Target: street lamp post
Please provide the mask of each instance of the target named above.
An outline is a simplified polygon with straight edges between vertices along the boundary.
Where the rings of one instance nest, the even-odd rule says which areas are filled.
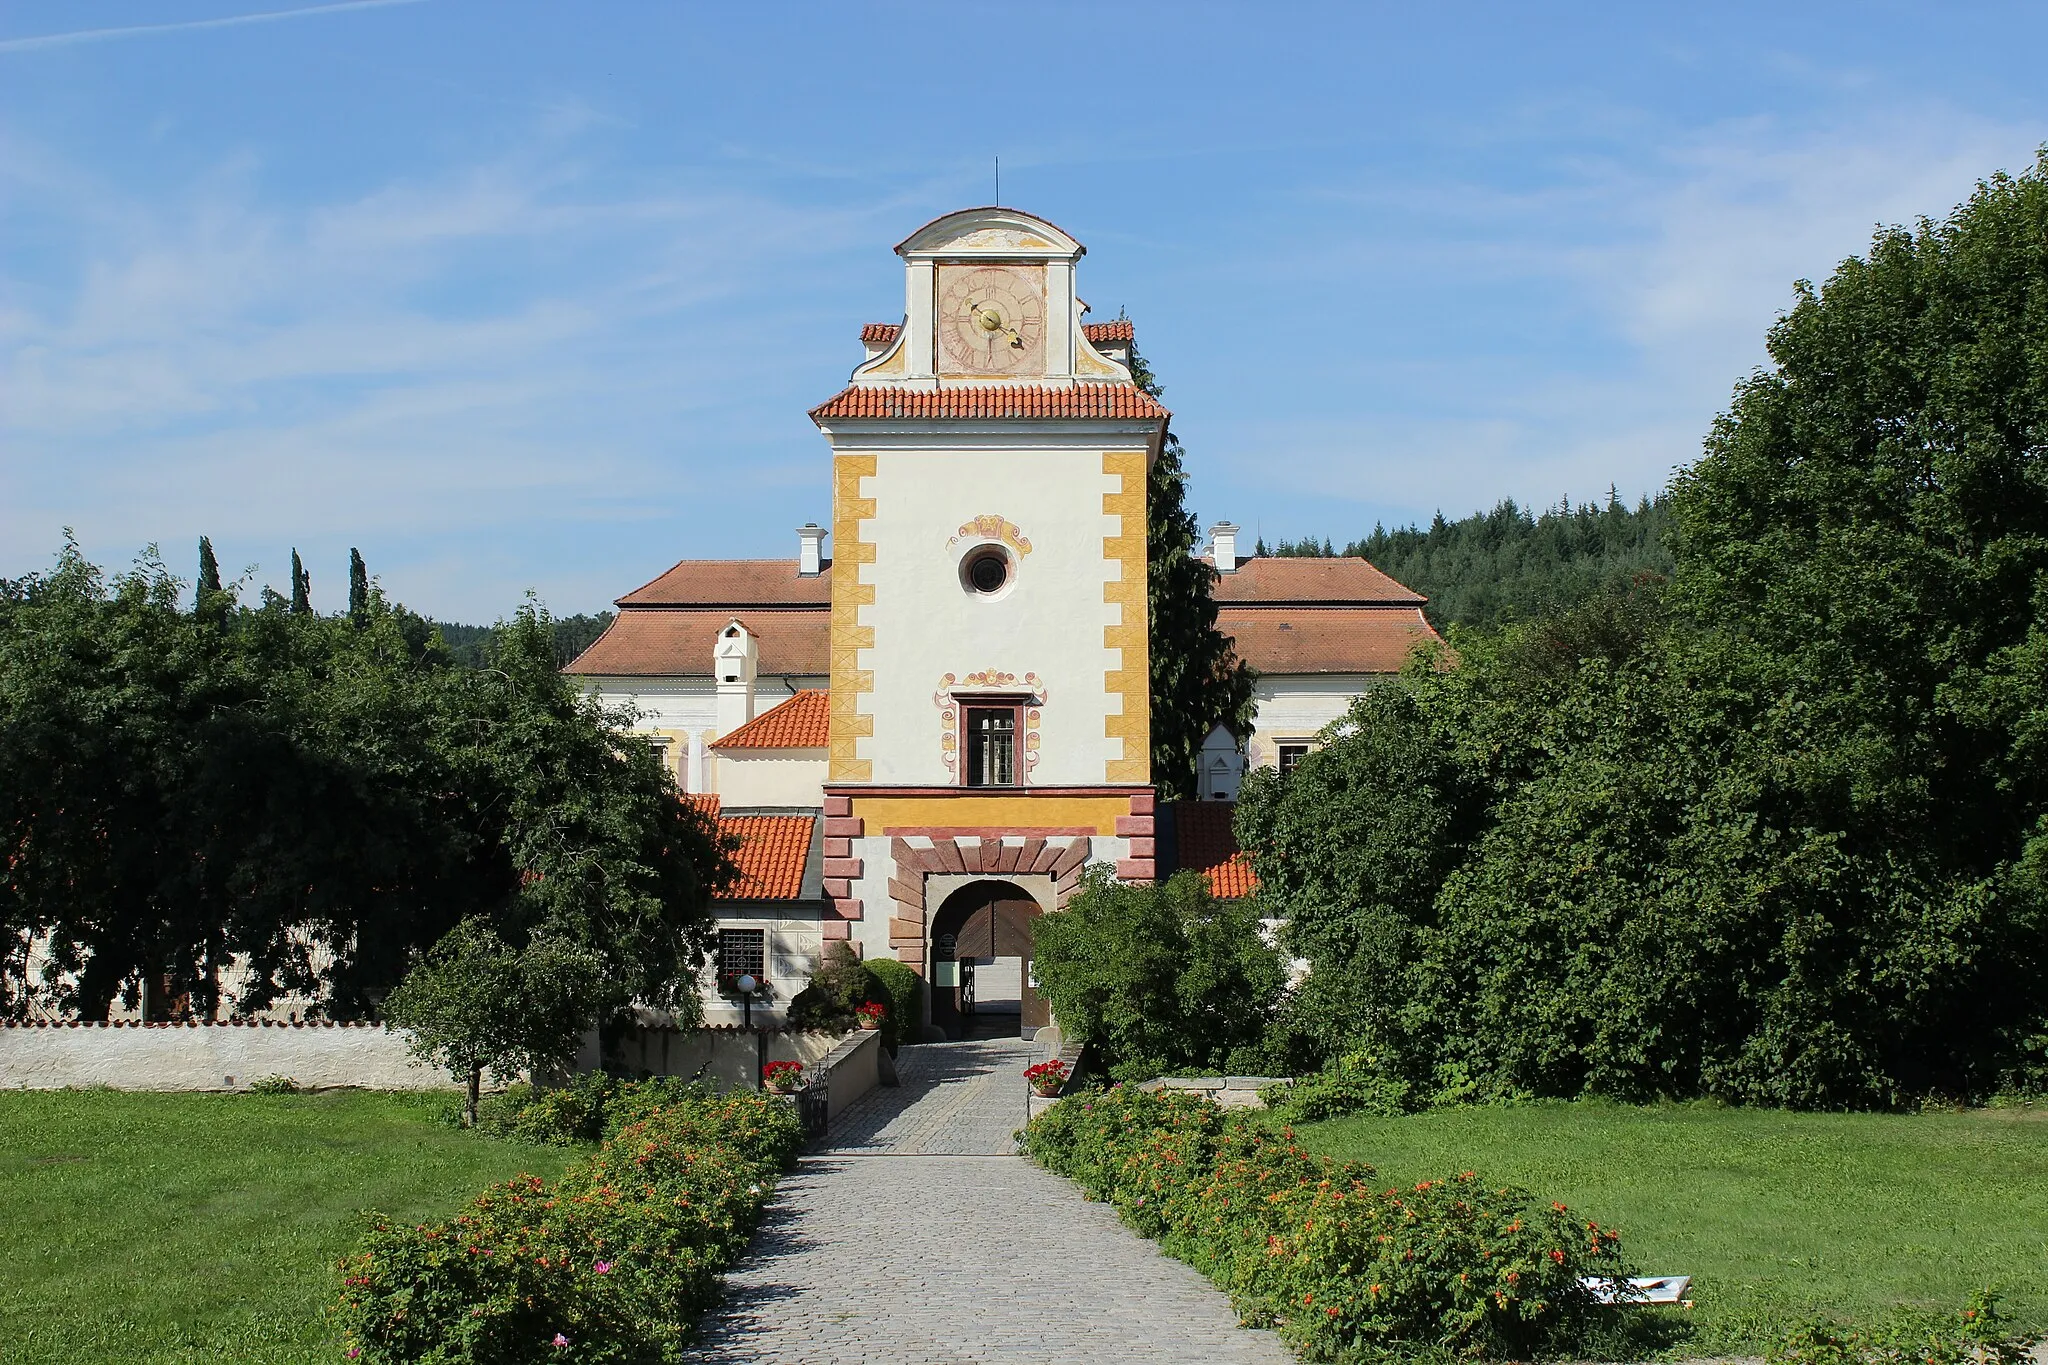
[[[751,1032],[751,1009],[752,997],[759,987],[759,981],[751,974],[742,974],[735,983],[743,1001],[743,1016],[745,1029]]]

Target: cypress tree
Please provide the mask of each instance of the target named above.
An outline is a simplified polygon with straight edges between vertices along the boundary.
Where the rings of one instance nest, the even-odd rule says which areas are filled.
[[[1169,432],[1148,480],[1147,515],[1152,780],[1162,800],[1194,799],[1200,749],[1212,728],[1221,722],[1244,734],[1252,717],[1252,672],[1235,654],[1233,642],[1216,628],[1217,610],[1212,594],[1218,576],[1214,566],[1196,556],[1200,530],[1195,515],[1185,507],[1186,477],[1179,440]],[[1163,391],[1149,367],[1133,346],[1129,363],[1137,386],[1156,399]]]
[[[195,585],[194,612],[195,617],[224,619],[226,603],[219,599],[223,591],[216,557],[209,537],[201,536],[199,543],[199,563]]]
[[[365,562],[357,549],[352,546],[350,556],[348,613],[351,621],[360,624],[366,619],[369,608],[369,584]]]
[[[291,580],[290,610],[292,614],[311,614],[310,595],[310,575],[304,568],[299,554],[295,547],[291,554]]]

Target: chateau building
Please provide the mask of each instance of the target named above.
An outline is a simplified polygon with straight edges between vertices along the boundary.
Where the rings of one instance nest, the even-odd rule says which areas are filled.
[[[862,356],[845,388],[810,411],[831,452],[829,522],[800,527],[793,560],[683,561],[617,600],[617,620],[568,670],[608,702],[629,703],[684,789],[741,839],[742,881],[720,901],[720,976],[749,972],[769,983],[762,1009],[786,1007],[832,940],[909,964],[930,982],[931,1025],[952,1035],[994,1022],[1028,1031],[1048,1021],[1029,973],[1030,919],[1063,906],[1089,863],[1109,863],[1123,879],[1149,881],[1185,864],[1207,869],[1219,894],[1244,894],[1250,880],[1228,839],[1228,809],[1247,764],[1289,766],[1367,685],[1399,669],[1416,643],[1434,639],[1419,597],[1360,559],[1240,558],[1230,523],[1212,530],[1220,625],[1258,674],[1256,723],[1245,737],[1218,727],[1202,751],[1199,804],[1162,810],[1150,773],[1146,486],[1171,416],[1131,379],[1132,323],[1088,324],[1075,285],[1083,245],[1047,221],[1007,208],[977,208],[939,217],[896,246],[905,274],[905,317],[861,329]],[[712,992],[706,1013],[722,1021],[737,1004]]]

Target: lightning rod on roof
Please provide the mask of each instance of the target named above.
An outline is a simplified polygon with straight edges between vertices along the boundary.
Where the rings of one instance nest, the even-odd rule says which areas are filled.
[[[1000,158],[998,154],[994,158],[994,198],[993,202],[996,206],[1000,206],[1001,199],[1000,190]]]

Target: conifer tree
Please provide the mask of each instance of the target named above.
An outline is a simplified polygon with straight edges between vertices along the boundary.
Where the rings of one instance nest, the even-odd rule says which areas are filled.
[[[224,619],[226,608],[217,560],[209,537],[201,536],[199,543],[199,564],[195,582],[194,615],[199,618]]]
[[[217,559],[209,538],[203,535],[199,541],[199,564],[195,591],[203,598],[203,594],[222,591]]]
[[[369,608],[369,583],[365,562],[357,549],[352,546],[350,554],[348,613],[351,621],[359,625],[366,619]]]
[[[311,614],[310,593],[310,574],[305,569],[299,554],[295,547],[291,554],[291,578],[290,611],[296,615]]]
[[[1233,642],[1216,628],[1217,610],[1212,593],[1218,575],[1213,565],[1197,557],[1199,522],[1185,506],[1185,476],[1180,442],[1170,431],[1148,480],[1147,519],[1152,779],[1162,800],[1192,799],[1197,795],[1196,774],[1201,745],[1218,722],[1245,734],[1252,712],[1252,672],[1235,654]],[[1133,346],[1129,363],[1138,388],[1157,399],[1163,391],[1148,365]]]

